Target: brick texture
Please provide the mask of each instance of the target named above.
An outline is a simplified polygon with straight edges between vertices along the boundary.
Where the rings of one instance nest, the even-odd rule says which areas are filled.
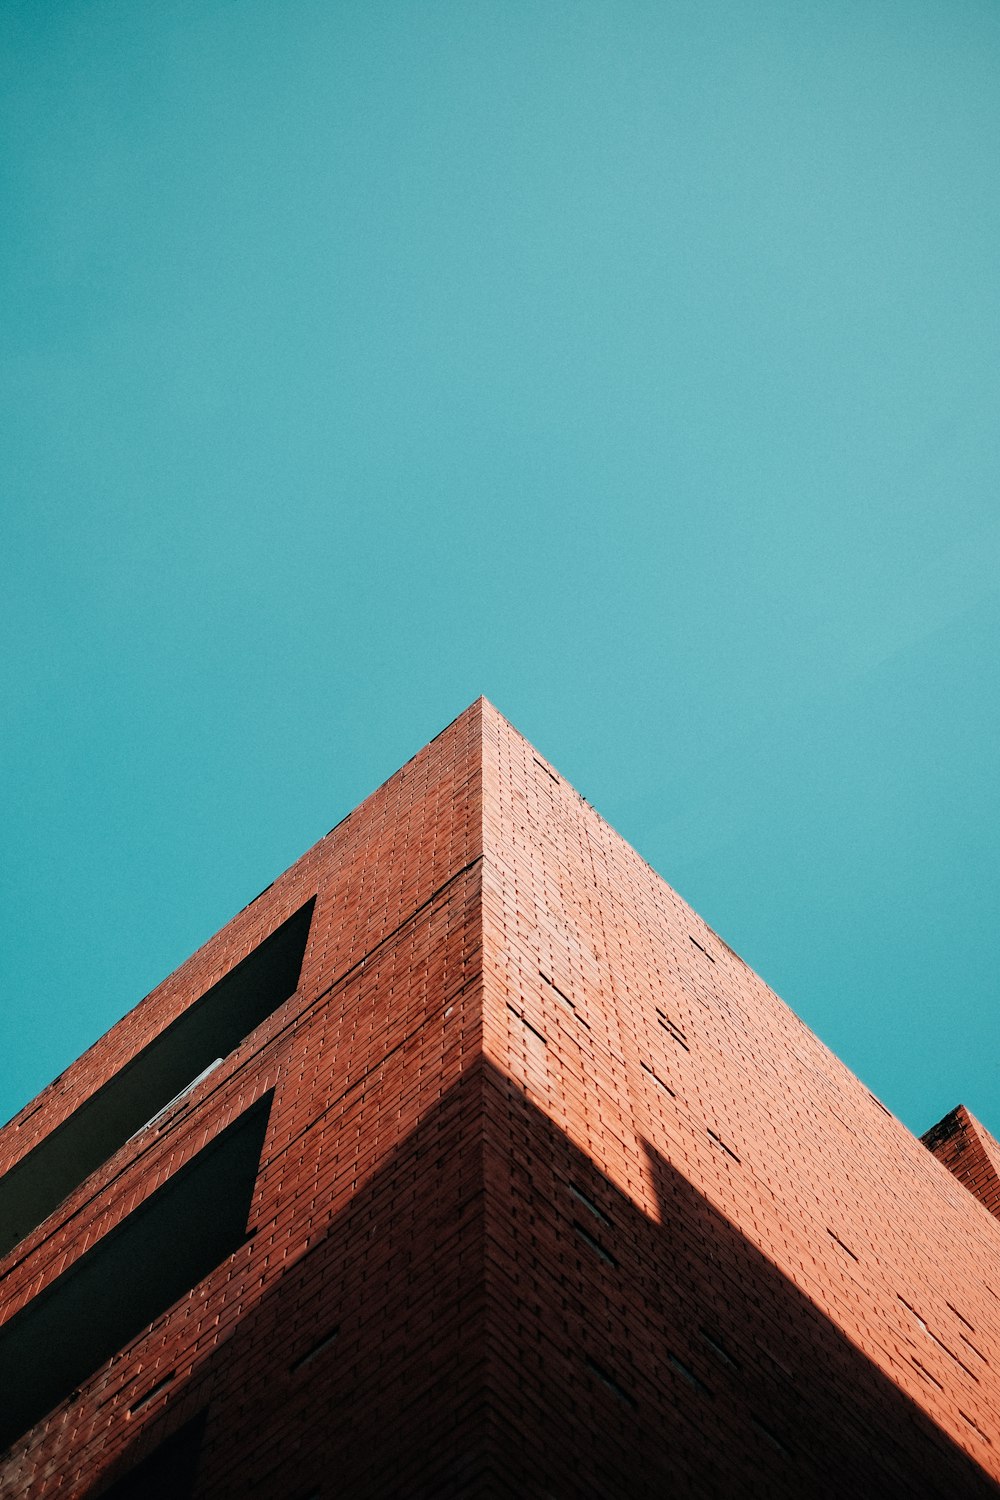
[[[254,1102],[274,1091],[245,1243],[81,1383],[0,1456],[0,1497],[126,1495],[130,1475],[194,1418],[200,1420],[194,1497],[461,1496],[996,1495],[999,1464],[1000,1225],[486,701],[477,702],[330,833],[0,1131],[0,1173],[15,1164],[307,900],[317,899],[298,989],[185,1098],[123,1146],[0,1262],[0,1326],[61,1285],[76,1263]]]
[[[1000,1144],[964,1106],[959,1105],[921,1137],[924,1144],[993,1215],[1000,1218]]]

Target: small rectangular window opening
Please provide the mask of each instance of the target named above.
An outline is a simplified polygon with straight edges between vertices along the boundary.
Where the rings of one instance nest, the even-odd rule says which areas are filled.
[[[769,1443],[780,1453],[786,1457],[791,1457],[789,1449],[768,1426],[755,1417],[751,1417],[752,1424]]]
[[[603,1224],[609,1228],[613,1228],[612,1222],[597,1205],[577,1184],[570,1182],[568,1186],[571,1193]]]
[[[702,944],[689,934],[689,940],[711,963],[715,964],[715,959]]]
[[[926,1336],[933,1342],[967,1374],[974,1381],[979,1384],[978,1377],[928,1326],[924,1320],[916,1311],[901,1295],[897,1294],[897,1299],[910,1313],[914,1320]]]
[[[658,1006],[656,1010],[659,1025],[686,1051],[690,1051],[686,1038],[685,1032],[664,1013]]]
[[[638,1407],[635,1399],[619,1384],[617,1380],[595,1361],[587,1356],[586,1363],[587,1367],[616,1397],[622,1404],[634,1411]]]
[[[544,982],[553,989],[558,996],[568,1005],[575,1010],[575,1003],[555,982],[554,980],[543,971],[540,970],[539,973]]]
[[[987,1436],[973,1419],[959,1407],[959,1414],[973,1429],[977,1434],[987,1445],[992,1446],[991,1439]]]
[[[520,1021],[523,1026],[545,1045],[548,1045],[546,1037],[540,1032],[526,1019],[524,1015],[508,1002],[507,1009]]]
[[[712,1394],[693,1371],[672,1353],[667,1356],[671,1365],[692,1388],[703,1394]]]
[[[576,1020],[587,1029],[590,1029],[589,1023],[579,1014],[576,1004],[545,972],[540,970],[539,974],[542,979],[554,992],[573,1012]]]
[[[536,757],[532,757],[534,764],[540,768],[556,785],[560,784],[560,778],[546,766]]]
[[[148,1405],[176,1379],[176,1370],[170,1370],[161,1379],[150,1388],[135,1402],[128,1409],[128,1416],[133,1415]]]
[[[911,1355],[911,1361],[921,1375],[939,1390],[944,1389],[940,1382],[928,1371],[917,1358]]]
[[[720,1362],[729,1367],[735,1369],[740,1369],[739,1362],[730,1355],[718,1338],[714,1337],[703,1328],[700,1331],[705,1342]]]
[[[710,1129],[707,1129],[707,1133],[713,1143],[719,1147],[723,1152],[738,1164],[741,1164],[741,1159],[726,1143],[717,1133]]]
[[[967,1346],[983,1363],[989,1367],[989,1362],[987,1358],[965,1335],[960,1333],[960,1337]]]
[[[652,1078],[657,1085],[673,1098],[677,1098],[675,1092],[654,1070],[654,1069],[643,1060],[640,1065],[645,1072]]]
[[[573,1227],[580,1238],[602,1259],[617,1270],[620,1264],[615,1257],[601,1245],[599,1241],[578,1221],[574,1220]]]
[[[289,1368],[290,1373],[294,1373],[308,1364],[333,1343],[337,1339],[340,1330],[338,1325],[316,1342],[300,1356],[292,1362]]]
[[[971,1332],[976,1332],[975,1328],[950,1302],[946,1301],[946,1304],[952,1312],[964,1325]]]
[[[848,1246],[827,1226],[827,1232],[831,1239],[853,1260],[860,1264],[858,1255]]]

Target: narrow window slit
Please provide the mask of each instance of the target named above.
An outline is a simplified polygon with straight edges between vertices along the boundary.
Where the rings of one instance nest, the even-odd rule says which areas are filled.
[[[728,1352],[718,1339],[709,1334],[703,1327],[700,1331],[705,1342],[721,1362],[730,1368],[739,1369],[740,1365]]]
[[[507,1002],[507,1008],[521,1023],[530,1032],[545,1045],[547,1046],[547,1038],[532,1025],[514,1006]]]
[[[989,1367],[989,1361],[981,1352],[964,1334],[959,1334],[962,1340],[983,1363]]]
[[[827,1233],[836,1244],[857,1263],[860,1263],[857,1254],[852,1250],[827,1226]]]
[[[923,1332],[929,1338],[977,1383],[979,1383],[978,1378],[974,1373],[943,1341],[935,1335],[923,1319],[916,1311],[901,1295],[897,1294],[897,1299],[910,1313]],[[975,1348],[970,1343],[969,1348]],[[969,1340],[964,1340],[967,1344]]]
[[[712,1394],[709,1390],[693,1371],[671,1352],[668,1356],[670,1364],[692,1388],[703,1394]]]
[[[892,1113],[871,1091],[868,1091],[870,1099],[878,1106],[880,1110],[891,1118],[893,1118]]]
[[[657,1016],[659,1025],[686,1051],[690,1051],[684,1031],[661,1010],[657,1007]]]
[[[552,988],[559,997],[575,1011],[576,1007],[575,1002],[555,983],[553,979],[544,972],[540,970],[540,976],[547,985]]]
[[[534,764],[540,768],[550,779],[558,785],[560,784],[560,778],[539,760],[535,757],[532,757]]]
[[[325,1335],[300,1356],[292,1362],[289,1368],[290,1373],[294,1373],[309,1363],[334,1342],[338,1336],[340,1330],[338,1325]]]
[[[128,1416],[133,1415],[149,1404],[168,1386],[176,1379],[176,1370],[170,1370],[135,1402],[128,1409]]]
[[[16,1129],[20,1130],[37,1112],[43,1108],[45,1101],[41,1100],[30,1109],[17,1124]]]
[[[707,1133],[712,1141],[717,1145],[732,1159],[739,1164],[741,1164],[741,1159],[725,1142],[720,1136],[711,1129],[707,1129]]]
[[[589,1023],[579,1014],[576,1004],[544,971],[539,970],[540,977],[573,1012],[576,1020],[587,1029],[590,1029]]]
[[[715,963],[715,959],[702,944],[697,941],[694,937],[689,934],[689,941],[707,958],[709,962]]]
[[[645,1072],[649,1074],[657,1085],[673,1098],[677,1097],[672,1088],[645,1062],[641,1062],[641,1066]]]
[[[971,1417],[959,1407],[959,1415],[970,1425],[980,1438],[990,1446],[992,1446],[991,1440]]]
[[[619,1263],[615,1256],[605,1249],[596,1238],[589,1233],[579,1221],[573,1220],[573,1227],[576,1232],[599,1257],[614,1268],[618,1269]]]
[[[586,1363],[587,1367],[608,1389],[612,1391],[621,1403],[633,1411],[637,1409],[637,1402],[602,1366],[587,1356]]]
[[[779,1452],[786,1457],[791,1457],[791,1453],[787,1447],[770,1428],[756,1417],[751,1417],[752,1424],[763,1437]]]
[[[944,1389],[940,1382],[926,1369],[917,1358],[911,1355],[911,1361],[921,1375],[938,1389],[942,1390]]]
[[[612,1222],[586,1193],[574,1183],[570,1182],[569,1187],[570,1192],[602,1223],[609,1228],[613,1228]]]

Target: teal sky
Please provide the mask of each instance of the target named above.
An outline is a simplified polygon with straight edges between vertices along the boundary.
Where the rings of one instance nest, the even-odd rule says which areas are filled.
[[[960,1101],[1000,1132],[997,1066],[1000,557],[1000,14],[992,0],[585,0],[557,1],[165,0],[161,4],[9,0],[0,13],[0,471],[4,826],[0,1119],[12,1113],[478,694],[485,693],[899,1115],[919,1132]]]

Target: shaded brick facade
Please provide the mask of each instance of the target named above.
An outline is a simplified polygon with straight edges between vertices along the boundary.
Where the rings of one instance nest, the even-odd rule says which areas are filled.
[[[994,1495],[999,1468],[1000,1225],[487,702],[480,700],[332,831],[0,1132],[0,1165],[18,1214],[47,1212],[0,1261],[0,1381],[26,1384],[4,1433],[0,1497],[331,1496]],[[31,1181],[48,1148],[82,1177],[50,1212]],[[268,939],[295,954],[292,979],[254,959]],[[113,1353],[79,1309],[107,1295]],[[189,1055],[193,1088],[168,1082]],[[113,1145],[96,1168],[86,1153]]]
[[[952,1111],[921,1137],[924,1144],[992,1214],[1000,1219],[1000,1145],[978,1120],[962,1105]]]

